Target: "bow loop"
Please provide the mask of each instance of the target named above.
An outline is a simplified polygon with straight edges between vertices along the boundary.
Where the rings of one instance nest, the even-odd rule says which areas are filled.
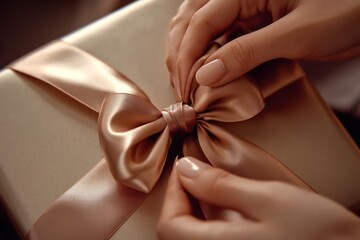
[[[249,178],[286,181],[307,189],[312,189],[287,168],[259,147],[226,131],[219,125],[232,125],[220,123],[236,122],[246,120],[257,114],[265,106],[261,96],[266,97],[294,81],[303,77],[303,73],[297,64],[278,65],[281,71],[275,71],[272,65],[259,78],[261,93],[254,82],[247,76],[217,88],[207,88],[198,85],[194,77],[196,72],[203,64],[209,55],[218,49],[220,44],[213,44],[207,53],[194,64],[189,75],[174,83],[176,97],[179,102],[162,111],[158,110],[140,88],[120,73],[94,57],[77,48],[61,42],[56,42],[18,61],[10,66],[15,71],[32,76],[53,86],[80,102],[99,113],[99,138],[109,168],[116,181],[143,192],[148,192],[154,187],[160,176],[167,158],[169,149],[175,134],[186,134],[183,139],[182,154],[193,156],[229,171]],[[111,235],[117,227],[116,221],[123,222],[140,203],[144,195],[115,183],[109,177],[103,161],[91,173],[90,184],[88,175],[56,201],[33,227],[32,232],[50,233],[48,226],[44,227],[49,219],[54,220],[56,215],[61,219],[55,219],[55,223],[61,222],[65,224],[72,223],[66,227],[70,232],[69,237],[74,229],[72,218],[77,211],[82,216],[78,222],[84,227],[84,221],[95,227],[96,231],[90,231],[102,236]],[[105,224],[99,224],[91,218],[94,212],[100,211],[105,203],[111,211],[106,211]],[[84,193],[91,192],[88,201],[83,201]],[[118,201],[128,208],[120,209]],[[91,202],[97,202],[95,211]],[[93,194],[100,197],[93,201]],[[85,188],[81,185],[85,182],[89,183]],[[81,189],[80,196],[75,189]],[[94,187],[93,182],[100,185]],[[64,208],[67,213],[64,218]]]
[[[198,144],[193,144],[192,147],[186,146],[187,154],[191,154],[194,152],[197,156],[201,156],[200,152],[202,151],[207,160],[214,166],[228,171],[240,176],[262,180],[275,180],[287,182],[308,189],[310,187],[272,156],[254,144],[244,139],[239,138],[231,134],[220,127],[210,123],[203,121],[198,124]]]
[[[227,84],[214,88],[198,85],[194,77],[197,70],[204,63],[210,52],[219,46],[213,46],[210,51],[198,60],[193,66],[186,82],[175,83],[175,92],[179,101],[161,111],[151,104],[150,99],[130,94],[112,94],[104,102],[99,117],[99,134],[102,147],[110,169],[115,179],[128,186],[147,193],[153,188],[160,176],[167,157],[172,140],[179,137],[183,140],[183,153],[200,158],[214,165],[228,170],[237,169],[235,173],[260,179],[278,179],[304,186],[303,182],[276,161],[273,157],[254,145],[244,140],[234,136],[216,124],[217,121],[226,123],[243,121],[252,118],[264,108],[264,102],[262,94],[256,82],[248,76],[244,76]],[[197,131],[192,131],[196,127]]]
[[[242,77],[225,85],[215,88],[200,86],[193,92],[192,98],[193,106],[198,115],[198,119],[202,119],[208,121],[213,120],[223,122],[234,122],[243,121],[253,117],[261,111],[265,106],[263,98],[254,80],[247,77]]]
[[[99,133],[100,143],[112,174],[116,180],[128,186],[143,192],[149,192],[153,187],[157,181],[161,173],[171,142],[171,137],[166,122],[163,118],[161,112],[147,100],[131,94],[113,94],[104,99],[99,116],[99,125],[98,129]]]
[[[128,186],[144,192],[149,192],[155,185],[160,176],[165,163],[172,140],[179,137],[183,140],[183,153],[192,156],[196,156],[214,165],[241,175],[259,179],[275,179],[293,183],[304,188],[309,188],[305,183],[270,155],[255,145],[234,136],[218,125],[216,122],[230,123],[243,121],[252,118],[264,108],[264,102],[262,94],[255,81],[248,76],[244,76],[227,84],[214,88],[199,86],[194,77],[197,70],[204,62],[209,55],[208,52],[194,64],[187,81],[174,84],[178,102],[161,111],[154,107],[148,98],[124,93],[111,95],[105,99],[99,117],[99,134],[102,147],[110,169],[116,180]],[[213,46],[211,52],[218,46]],[[195,126],[197,131],[192,131]]]

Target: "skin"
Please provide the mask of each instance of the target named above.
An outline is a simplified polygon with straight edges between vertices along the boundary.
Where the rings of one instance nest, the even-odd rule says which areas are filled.
[[[245,35],[239,36],[225,45],[209,57],[205,64],[215,59],[221,59],[225,66],[226,74],[217,81],[207,85],[214,86],[222,85],[237,78],[265,61],[277,58],[327,60],[351,58],[360,54],[360,29],[357,25],[360,21],[360,0],[348,0],[339,2],[338,0],[210,0],[185,0],[179,9],[177,15],[173,18],[168,39],[168,45],[167,66],[170,73],[171,81],[186,79],[193,64],[204,52],[212,40],[217,36],[230,28],[238,28],[245,29]]]
[[[220,169],[214,168],[193,158],[186,159],[196,165],[197,170],[193,170],[194,174],[185,173],[178,163],[174,169],[170,178],[161,216],[157,230],[158,236],[160,240],[205,239],[258,239],[302,239],[313,240],[324,239],[360,239],[360,220],[354,215],[338,204],[315,193],[308,191],[283,183],[272,181],[260,181],[243,178],[231,174]],[[205,221],[197,218],[193,215],[192,208],[188,194],[206,203],[232,209],[242,214],[243,218],[234,221],[214,220]]]
[[[215,87],[225,84],[239,77],[264,62],[277,58],[323,60],[341,60],[360,55],[360,0],[339,1],[335,0],[185,0],[172,21],[168,41],[167,65],[172,82],[186,79],[194,63],[204,52],[211,42],[220,35],[230,31],[238,33],[208,58],[205,64],[219,58],[223,63],[226,73],[215,82],[199,82],[199,84]],[[360,220],[354,215],[338,204],[317,194],[303,190],[287,184],[273,181],[258,181],[235,176],[190,158],[198,167],[197,173],[189,176],[182,171],[178,164],[174,169],[170,179],[161,217],[158,226],[158,235],[160,239],[314,239],[360,239]],[[217,220],[204,221],[195,217],[192,211],[190,195],[202,202],[235,210],[244,217],[235,221]]]

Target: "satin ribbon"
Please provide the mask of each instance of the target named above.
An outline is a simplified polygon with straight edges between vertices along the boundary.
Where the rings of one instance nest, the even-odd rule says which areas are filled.
[[[99,113],[99,133],[100,141],[105,157],[97,166],[51,205],[33,226],[28,237],[32,239],[107,239],[112,235],[141,203],[159,179],[172,142],[176,138],[180,138],[182,143],[182,152],[177,154],[194,156],[215,166],[243,176],[257,179],[278,180],[288,182],[310,190],[311,188],[282,164],[257,146],[226,131],[219,125],[251,119],[264,108],[263,96],[267,97],[288,84],[303,77],[303,73],[297,65],[291,62],[281,63],[281,68],[274,64],[272,73],[274,77],[269,85],[265,80],[259,87],[254,79],[245,76],[223,86],[216,88],[199,86],[194,79],[195,72],[203,63],[211,52],[219,47],[216,43],[206,54],[195,63],[187,79],[176,82],[174,90],[178,102],[163,110],[157,109],[143,91],[122,74],[103,63],[99,60],[77,48],[60,41],[56,41],[12,64],[10,68],[19,73],[26,74],[51,85]]]
[[[154,186],[159,178],[167,156],[169,147],[174,137],[183,137],[183,155],[196,156],[204,161],[209,162],[214,166],[223,168],[234,172],[234,168],[247,170],[242,175],[254,177],[258,179],[269,179],[285,181],[301,186],[308,187],[300,179],[290,172],[271,156],[258,147],[243,139],[237,138],[218,126],[218,123],[227,123],[245,121],[255,116],[263,109],[264,105],[262,94],[255,81],[248,77],[243,77],[222,86],[214,88],[199,86],[194,78],[196,71],[204,62],[210,54],[218,49],[220,44],[217,42],[210,47],[209,52],[195,63],[187,79],[180,79],[175,84],[175,92],[178,102],[161,112],[153,105],[149,99],[131,94],[116,93],[106,98],[99,116],[99,131],[100,141],[111,171],[116,180],[132,188],[148,193]],[[248,173],[249,169],[252,169],[252,173]]]

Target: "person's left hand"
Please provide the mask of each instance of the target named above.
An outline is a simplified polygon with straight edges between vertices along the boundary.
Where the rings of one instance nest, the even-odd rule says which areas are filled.
[[[272,181],[262,181],[252,180],[236,176],[224,171],[210,166],[193,158],[181,158],[174,169],[169,181],[162,213],[157,230],[159,238],[173,240],[190,239],[194,240],[201,239],[258,239],[305,239],[309,240],[328,239],[360,239],[360,220],[353,214],[338,204],[315,193],[308,191],[283,183]],[[235,210],[242,214],[243,218],[236,221],[213,220],[207,221],[201,220],[193,216],[192,209],[187,192],[201,201],[214,205]]]

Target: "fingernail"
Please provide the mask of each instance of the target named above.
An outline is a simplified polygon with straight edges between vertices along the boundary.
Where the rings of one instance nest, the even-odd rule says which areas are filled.
[[[186,177],[193,178],[197,176],[199,174],[200,168],[197,164],[194,163],[190,157],[184,157],[177,161],[176,167],[178,172]]]
[[[220,59],[216,59],[206,64],[199,69],[196,74],[196,78],[197,82],[201,85],[210,85],[216,82],[222,78],[225,74],[225,67],[223,61]]]

